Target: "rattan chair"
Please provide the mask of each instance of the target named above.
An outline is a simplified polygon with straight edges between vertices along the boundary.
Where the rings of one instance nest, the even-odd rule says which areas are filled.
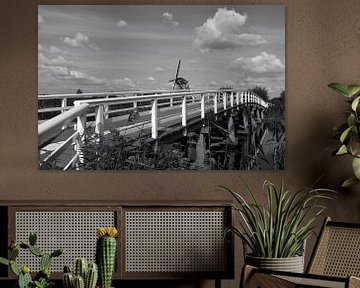
[[[260,269],[247,265],[243,268],[240,287],[245,288],[249,288],[304,287],[312,287],[351,288],[360,287],[360,248],[360,224],[351,223],[333,222],[330,218],[326,218],[323,225],[308,266],[304,274],[286,272],[280,272]]]

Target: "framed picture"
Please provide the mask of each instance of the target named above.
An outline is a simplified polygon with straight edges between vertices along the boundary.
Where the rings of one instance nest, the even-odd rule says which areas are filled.
[[[38,5],[38,144],[40,169],[83,170],[275,170],[284,169],[285,163],[285,7],[280,5],[61,5]]]

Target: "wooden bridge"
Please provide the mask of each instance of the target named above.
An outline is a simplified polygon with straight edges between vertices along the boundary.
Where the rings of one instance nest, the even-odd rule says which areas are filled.
[[[265,109],[271,105],[251,91],[217,90],[192,90],[180,91],[154,90],[150,91],[131,91],[95,93],[38,95],[39,103],[48,103],[47,108],[38,108],[39,119],[44,118],[45,113],[61,113],[49,119],[39,120],[38,132],[39,166],[48,166],[63,154],[67,154],[66,161],[62,166],[64,170],[76,167],[81,159],[80,150],[83,135],[88,127],[92,127],[94,133],[103,135],[108,133],[112,130],[116,130],[123,134],[130,135],[141,132],[147,134],[151,139],[156,140],[177,127],[183,128],[183,133],[187,133],[187,128],[192,122],[204,122],[206,114],[220,115],[244,105],[250,108],[251,113],[255,119],[262,119]],[[247,119],[244,119],[243,123],[247,123]],[[55,102],[61,105],[54,105]],[[244,118],[249,116],[244,114]]]

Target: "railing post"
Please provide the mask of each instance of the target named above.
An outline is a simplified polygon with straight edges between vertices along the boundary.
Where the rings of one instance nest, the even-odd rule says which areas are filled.
[[[187,98],[186,96],[182,96],[182,126],[185,127],[187,126],[187,105],[186,100],[187,102]]]
[[[83,136],[85,131],[86,125],[86,113],[83,114],[77,117],[77,120],[76,129],[79,134],[80,138],[82,139]],[[80,105],[76,103],[73,105],[77,106]]]
[[[107,119],[109,118],[109,113],[108,115],[109,111],[109,105],[104,105],[104,118]],[[107,95],[106,94],[105,99],[109,99],[109,95]]]
[[[66,111],[67,105],[67,98],[62,98],[61,103],[61,113],[64,113]]]
[[[234,95],[233,91],[231,91],[230,98],[230,104],[233,109],[234,106]]]
[[[205,95],[203,94],[201,94],[201,119],[205,119]]]
[[[218,112],[218,93],[216,92],[214,96],[214,100],[213,98],[214,104],[214,114],[217,114]]]
[[[240,104],[240,92],[236,92],[236,105],[239,106]]]
[[[95,133],[102,135],[104,135],[104,106],[102,105],[100,105],[96,107],[95,112],[95,118],[96,116],[95,123]]]
[[[62,113],[66,112],[67,108],[66,110],[67,106],[67,98],[62,98],[61,103],[61,113]],[[62,126],[62,129],[65,129],[69,126],[66,124]]]
[[[227,108],[227,95],[225,91],[223,94],[223,110],[225,111]]]
[[[170,97],[170,107],[173,107],[173,97]]]
[[[158,135],[158,110],[157,99],[153,99],[151,103],[151,135],[152,139],[157,139]]]

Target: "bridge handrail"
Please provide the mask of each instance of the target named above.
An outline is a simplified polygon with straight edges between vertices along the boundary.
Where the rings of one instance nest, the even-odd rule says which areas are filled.
[[[89,105],[87,104],[83,104],[75,107],[69,110],[50,119],[49,120],[38,125],[38,140],[39,144],[41,144],[48,140],[49,137],[51,137],[51,132],[55,129],[60,128],[64,126],[76,118],[81,116],[86,113],[89,107]]]
[[[90,105],[91,107],[99,105],[109,105],[137,101],[137,102],[153,100],[158,99],[164,99],[173,97],[177,97],[190,96],[209,93],[215,93],[220,91],[214,90],[198,90],[200,91],[185,92],[169,93],[161,94],[157,94],[138,96],[118,97],[114,98],[98,99],[94,99],[78,100],[74,101],[74,106],[80,105],[86,103]]]
[[[175,90],[167,90],[163,89],[165,90],[137,90],[119,91],[97,92],[78,93],[58,94],[38,94],[38,100],[45,100],[60,99],[77,98],[96,97],[117,96],[122,95],[141,94],[145,94],[166,93],[179,92]],[[193,91],[199,91],[195,89],[193,90],[185,90],[190,92]]]

